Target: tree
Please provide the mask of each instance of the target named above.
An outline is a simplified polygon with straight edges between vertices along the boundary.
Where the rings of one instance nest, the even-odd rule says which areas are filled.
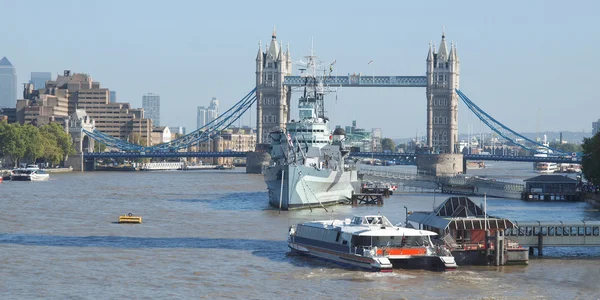
[[[591,138],[585,138],[582,147],[583,151],[582,164],[582,172],[585,178],[590,182],[596,185],[600,184],[600,133],[598,133]]]
[[[95,142],[94,145],[94,152],[104,152],[106,150],[107,146],[104,144],[99,142]]]
[[[64,156],[63,151],[58,145],[56,137],[50,132],[46,130],[40,130],[40,141],[41,139],[40,145],[42,149],[42,154],[41,158],[44,158],[45,162],[49,162],[53,165],[59,164]]]
[[[19,162],[25,155],[25,142],[23,138],[21,132],[22,127],[18,124],[9,124],[5,122],[0,122],[0,152],[9,157],[14,164],[15,167],[17,167]]]
[[[25,152],[25,157],[31,160],[31,162],[35,162],[38,158],[42,157],[42,153],[44,152],[39,129],[31,124],[27,124],[21,127],[21,138],[24,142]]]
[[[580,152],[582,151],[582,146],[578,144],[569,143],[561,144],[557,142],[551,142],[549,145],[550,147],[567,153]]]
[[[381,140],[382,150],[385,151],[395,152],[396,146],[395,142],[392,139],[388,138],[384,138]]]
[[[51,123],[46,125],[45,125],[40,128],[41,130],[45,130],[53,135],[56,141],[57,146],[62,150],[62,155],[61,160],[65,162],[69,155],[73,155],[77,152],[73,146],[72,138],[65,130],[63,126],[57,123]]]

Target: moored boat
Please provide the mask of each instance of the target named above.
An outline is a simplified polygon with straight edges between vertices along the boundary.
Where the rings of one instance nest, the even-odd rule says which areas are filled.
[[[44,170],[40,169],[36,166],[28,166],[25,168],[17,168],[12,170],[10,177],[11,181],[41,181],[49,179],[49,174]]]
[[[290,228],[288,240],[288,245],[293,252],[329,260],[337,263],[374,271],[388,272],[395,268],[409,268],[443,270],[455,269],[457,266],[453,257],[448,249],[443,246],[435,246],[432,242],[430,237],[438,234],[430,231],[394,226],[385,216],[375,215],[355,216],[351,219],[341,220],[313,221],[295,225]]]

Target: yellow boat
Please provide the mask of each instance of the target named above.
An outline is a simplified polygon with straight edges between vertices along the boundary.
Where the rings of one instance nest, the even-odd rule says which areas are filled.
[[[140,216],[133,216],[130,212],[129,214],[121,216],[119,216],[119,223],[125,223],[138,224],[142,223],[142,217]]]

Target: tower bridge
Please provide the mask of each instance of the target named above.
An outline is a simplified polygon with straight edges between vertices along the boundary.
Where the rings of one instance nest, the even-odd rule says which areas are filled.
[[[425,75],[409,76],[372,76],[357,74],[349,74],[345,76],[332,76],[325,74],[317,78],[323,85],[333,87],[402,87],[425,88],[427,127],[427,147],[431,154],[414,156],[408,160],[416,163],[420,171],[435,175],[462,172],[465,159],[523,161],[538,161],[531,158],[524,158],[493,156],[465,156],[459,154],[458,127],[458,103],[460,98],[479,119],[502,137],[514,144],[530,150],[548,147],[524,137],[498,121],[480,108],[460,90],[460,62],[456,45],[451,43],[449,47],[443,31],[438,49],[430,43],[425,62]],[[268,134],[273,127],[285,128],[290,119],[292,88],[302,86],[306,78],[292,74],[292,62],[289,44],[284,51],[283,44],[277,40],[276,32],[273,31],[270,42],[264,49],[260,43],[256,57],[255,87],[235,105],[213,121],[187,135],[167,143],[146,147],[123,141],[89,127],[69,129],[77,133],[78,141],[93,139],[115,149],[125,150],[129,157],[202,157],[196,152],[183,152],[192,145],[214,138],[220,131],[229,127],[256,102],[257,151],[247,154],[248,173],[259,173],[263,165],[268,163],[269,157],[267,153],[269,139]],[[121,157],[126,154],[112,153],[95,154],[83,149],[83,144],[79,142],[80,148],[75,158],[83,160],[96,158]],[[238,158],[242,153],[224,153],[211,153],[211,157],[236,155]],[[560,157],[551,161],[565,160]],[[369,154],[369,156],[380,156],[380,154]]]

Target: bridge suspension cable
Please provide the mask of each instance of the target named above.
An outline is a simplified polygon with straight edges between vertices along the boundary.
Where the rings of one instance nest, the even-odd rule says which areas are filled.
[[[554,154],[564,155],[566,153],[560,150],[555,149],[532,140],[514,131],[495,119],[480,108],[467,97],[463,92],[458,89],[455,89],[458,95],[472,112],[486,125],[502,137],[514,144],[528,150],[536,151],[540,148],[550,150]],[[523,143],[519,140],[525,141]]]
[[[147,147],[127,142],[96,130],[90,131],[84,130],[82,131],[95,140],[113,148],[116,148],[123,151],[154,151],[177,150],[186,148],[196,143],[205,141],[219,134],[223,130],[227,128],[236,121],[253,105],[257,98],[255,92],[257,88],[254,88],[238,102],[232,107],[204,126],[190,133],[169,142]]]

